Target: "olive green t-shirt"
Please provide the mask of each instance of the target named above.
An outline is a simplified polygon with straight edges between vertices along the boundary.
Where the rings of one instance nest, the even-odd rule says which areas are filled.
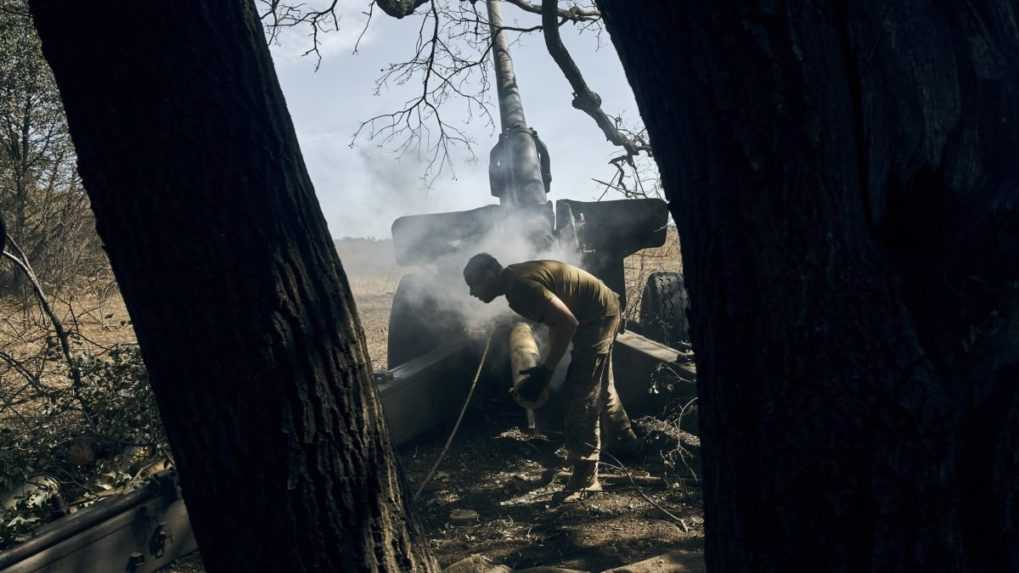
[[[619,315],[619,296],[595,276],[581,269],[562,262],[551,260],[537,260],[506,266],[502,273],[509,276],[506,298],[511,309],[526,318],[540,322],[544,317],[540,315],[546,307],[545,301],[550,300],[552,293],[562,300],[582,325],[599,322],[604,318]]]

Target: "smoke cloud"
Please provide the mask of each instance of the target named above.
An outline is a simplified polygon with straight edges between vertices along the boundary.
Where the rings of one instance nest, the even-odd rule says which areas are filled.
[[[468,288],[463,279],[462,270],[469,258],[480,252],[487,252],[496,258],[503,266],[535,259],[554,259],[576,264],[580,261],[580,254],[576,249],[562,243],[553,237],[548,223],[542,217],[511,215],[494,219],[492,226],[482,234],[459,241],[455,250],[436,259],[432,264],[420,266],[414,271],[429,276],[436,288],[422,304],[435,304],[435,300],[440,300],[439,309],[443,312],[455,313],[471,333],[486,330],[494,322],[515,318],[504,297],[499,297],[488,305],[470,296]],[[448,230],[436,228],[433,233],[440,234]]]
[[[582,255],[576,248],[551,236],[549,223],[541,217],[513,216],[500,217],[482,234],[459,242],[455,250],[436,259],[433,263],[414,267],[413,272],[418,278],[415,284],[429,286],[419,289],[404,289],[402,296],[421,313],[430,317],[437,332],[464,332],[476,339],[482,339],[492,331],[508,333],[508,327],[512,322],[523,319],[510,309],[504,295],[487,304],[470,296],[468,287],[463,279],[462,270],[468,259],[479,252],[486,252],[496,257],[503,266],[535,259],[554,259],[578,265]],[[569,363],[569,352],[560,363],[552,380],[553,388],[559,388],[564,380]],[[548,345],[548,328],[536,325],[535,334],[540,348],[546,349]],[[449,230],[441,228],[414,230],[421,233],[420,241],[430,232],[442,236]],[[497,352],[505,351],[505,344],[496,340]]]

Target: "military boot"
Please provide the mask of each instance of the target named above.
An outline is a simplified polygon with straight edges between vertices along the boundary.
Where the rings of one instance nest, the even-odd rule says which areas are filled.
[[[601,426],[604,437],[604,443],[612,454],[625,462],[632,462],[639,461],[643,453],[643,443],[636,435],[632,424],[611,380],[606,395],[606,403],[601,415]]]
[[[565,492],[566,496],[562,499],[566,503],[577,501],[583,497],[585,493],[602,491],[602,487],[598,477],[598,462],[594,461],[579,461],[574,463],[572,473],[566,485]]]

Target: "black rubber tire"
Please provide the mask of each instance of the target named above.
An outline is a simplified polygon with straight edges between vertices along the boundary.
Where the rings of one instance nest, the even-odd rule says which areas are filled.
[[[657,272],[650,275],[644,288],[639,316],[640,330],[645,336],[671,346],[675,346],[682,342],[689,342],[689,331],[687,313],[689,302],[682,273],[678,272]]]
[[[439,286],[430,277],[409,273],[401,278],[395,294],[390,314],[387,347],[387,366],[392,368],[419,356],[456,337],[464,337],[464,321],[453,300],[449,298],[448,291]]]

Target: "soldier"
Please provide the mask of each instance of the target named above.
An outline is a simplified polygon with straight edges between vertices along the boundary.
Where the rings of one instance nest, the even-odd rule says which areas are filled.
[[[572,358],[563,388],[566,404],[565,427],[565,444],[572,473],[566,487],[568,502],[578,499],[583,492],[601,490],[597,466],[601,448],[600,425],[614,451],[629,453],[636,449],[637,440],[614,386],[611,363],[611,351],[620,323],[620,297],[596,277],[579,268],[555,260],[538,260],[503,266],[490,254],[480,253],[469,259],[463,273],[471,295],[487,303],[504,294],[511,308],[525,318],[546,324],[550,331],[550,348],[542,364],[521,373],[529,375],[514,389],[514,398],[524,406],[539,406],[547,399],[551,375],[572,340],[573,344]]]

